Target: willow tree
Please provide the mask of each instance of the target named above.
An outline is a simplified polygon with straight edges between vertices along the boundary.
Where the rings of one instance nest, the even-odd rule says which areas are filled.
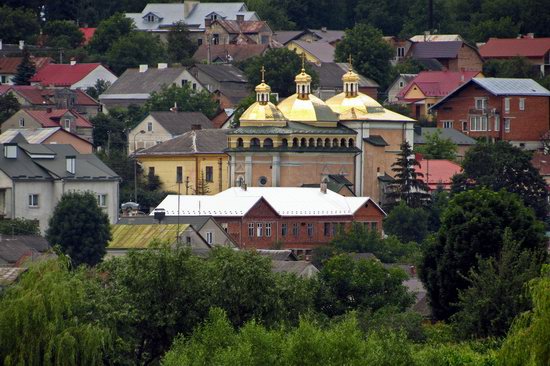
[[[110,332],[89,317],[98,313],[91,310],[90,294],[94,293],[96,288],[94,283],[83,270],[70,271],[69,260],[63,256],[55,260],[51,260],[35,264],[24,274],[18,284],[9,287],[0,299],[0,363],[6,365],[95,365],[102,364],[104,355],[110,348]]]

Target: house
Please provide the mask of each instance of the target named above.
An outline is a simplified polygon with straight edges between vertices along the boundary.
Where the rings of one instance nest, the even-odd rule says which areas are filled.
[[[185,23],[189,30],[192,39],[200,45],[209,22],[220,20],[247,21],[255,21],[260,20],[258,16],[255,12],[249,10],[244,2],[211,3],[187,0],[180,3],[159,3],[147,4],[141,13],[125,13],[126,16],[134,21],[137,30],[151,32],[159,36],[161,40],[165,40],[168,33],[175,23],[180,22]]]
[[[177,112],[168,111],[166,112],[151,112],[135,127],[129,131],[128,152],[131,154],[136,150],[149,148],[183,134],[188,131],[195,129],[208,129],[213,127],[212,123],[205,115],[200,112]]]
[[[108,243],[107,250],[114,250],[144,249],[153,248],[158,245],[167,244],[170,246],[175,246],[179,244],[198,249],[210,249],[210,243],[209,245],[190,224],[165,224],[152,223],[148,224],[116,224],[111,226],[112,239]]]
[[[399,62],[404,59],[412,45],[412,41],[404,39],[400,39],[399,37],[393,36],[384,36],[383,38],[394,50],[394,55],[390,62],[394,67]]]
[[[411,80],[413,80],[418,74],[399,74],[394,81],[390,85],[387,90],[387,102],[392,104],[397,102],[397,96],[403,88],[409,84]]]
[[[271,44],[273,32],[267,22],[259,20],[234,20],[218,19],[211,22],[207,21],[205,34],[202,43],[203,45],[244,44],[258,44],[267,45]]]
[[[229,160],[227,155],[224,151],[227,146],[227,129],[199,129],[189,131],[180,136],[143,150],[137,152],[136,157],[147,175],[157,175],[160,179],[164,191],[180,192],[180,194],[214,194],[229,188]]]
[[[248,91],[249,84],[246,75],[239,69],[233,65],[225,64],[195,64],[190,70],[191,75],[197,79],[208,91],[213,92],[217,90],[221,91],[228,90],[238,90],[242,91],[244,90]]]
[[[527,149],[535,150],[541,147],[540,138],[549,130],[550,118],[550,92],[532,79],[492,78],[474,78],[463,84],[433,106],[432,110],[436,112],[437,122],[438,127],[449,128],[454,128],[474,138],[487,138],[493,140],[503,140]]]
[[[290,41],[298,39],[302,36],[308,32],[305,30],[290,31],[284,30],[276,30],[278,31],[274,31],[273,36],[274,41],[284,46],[286,46]]]
[[[322,63],[319,65],[313,64],[313,68],[317,73],[319,77],[319,87],[315,92],[316,96],[323,100],[325,100],[339,93],[343,92],[342,76],[348,71],[348,64],[344,63],[336,63],[332,62],[330,63]],[[371,79],[358,74],[359,78],[359,91],[375,99],[377,98],[379,84]]]
[[[17,68],[23,59],[22,57],[0,57],[0,84],[14,85],[13,79],[17,73]],[[46,65],[53,61],[50,57],[37,57],[31,56],[31,61],[34,65],[37,71]]]
[[[0,144],[15,142],[19,141],[21,135],[28,144],[65,144],[70,145],[81,154],[91,154],[93,151],[93,144],[89,141],[78,136],[60,127],[52,127],[48,128],[26,129],[9,129],[0,134]]]
[[[204,44],[199,46],[192,58],[198,63],[226,63],[241,62],[250,58],[264,55],[271,47],[267,44],[224,44],[208,45]]]
[[[428,41],[426,42],[419,42],[413,43],[406,57],[409,57],[415,60],[435,60],[444,66],[447,71],[459,71],[463,70],[472,71],[482,71],[483,59],[476,48],[463,41]]]
[[[321,63],[330,63],[334,62],[334,58],[335,48],[331,43],[325,41],[321,41],[311,42],[303,40],[294,40],[287,43],[286,47],[290,50],[295,52],[300,55],[304,54],[307,61],[313,63],[317,65],[321,65]]]
[[[453,128],[420,127],[421,126],[416,126],[414,132],[414,146],[421,146],[426,144],[428,135],[439,134],[441,139],[447,139],[454,143],[457,147],[457,154],[456,159],[460,161],[463,159],[467,151],[477,143],[477,141],[469,136]]]
[[[461,71],[457,72],[449,71],[422,71],[416,76],[398,93],[397,97],[398,103],[407,105],[410,109],[412,116],[416,119],[424,118],[431,121],[432,117],[429,113],[429,108],[458,87],[471,79],[475,77],[483,77],[482,73],[475,71]]]
[[[23,267],[28,262],[32,262],[44,257],[51,248],[46,239],[40,236],[28,235],[0,235],[0,267]]]
[[[326,178],[325,181],[328,189],[334,192],[344,196],[355,196],[353,185],[344,175],[329,174]],[[321,183],[317,184],[313,183],[314,184],[303,184],[302,187],[319,188],[321,187]]]
[[[128,226],[135,225],[150,225],[154,224],[159,225],[187,225],[193,228],[208,245],[216,245],[232,247],[236,247],[236,244],[223,227],[215,220],[210,216],[189,216],[181,217],[165,216],[159,219],[158,219],[153,216],[133,216],[131,217],[121,217],[116,225],[124,225]],[[185,238],[182,242],[186,242]]]
[[[111,223],[115,223],[118,216],[119,177],[94,154],[81,154],[70,145],[48,144],[9,143],[0,145],[1,152],[0,159],[0,215],[5,218],[23,218],[38,220],[41,233],[45,232],[48,226],[48,221],[54,209],[64,192],[74,191],[91,192],[97,196],[99,206],[103,209],[108,216]]]
[[[0,86],[0,96],[9,93],[15,97],[23,108],[44,110],[49,108],[54,109],[69,109],[74,110],[86,118],[91,118],[97,115],[102,108],[98,102],[83,91],[79,89],[73,90],[66,88],[44,88],[40,86],[20,85],[12,85],[10,86]]]
[[[269,249],[276,243],[284,249],[291,249],[297,256],[310,255],[312,249],[329,243],[339,231],[349,228],[353,222],[360,222],[372,230],[381,230],[385,212],[368,197],[345,197],[326,189],[327,187],[313,188],[271,187],[250,187],[244,186],[232,188],[211,196],[183,195],[168,195],[151,215],[159,211],[164,212],[166,216],[184,216],[211,215],[223,228],[227,227],[227,231],[238,244],[239,248]]]
[[[98,80],[102,80],[112,84],[118,79],[111,71],[99,63],[77,63],[72,60],[70,64],[49,64],[41,68],[31,79],[31,85],[40,85],[44,87],[50,87],[76,89],[86,89],[90,87],[94,87]]]
[[[193,91],[200,91],[204,89],[203,85],[183,67],[170,67],[165,63],[159,63],[156,69],[147,65],[140,65],[139,68],[129,68],[103,93],[99,96],[99,100],[107,110],[116,107],[121,107],[125,108],[131,105],[141,106],[145,104],[153,92],[157,92],[161,91],[163,87],[168,87],[172,85],[181,86],[188,85]]]
[[[255,252],[262,256],[270,258],[273,261],[298,261],[298,257],[291,250],[287,249],[255,249]]]
[[[53,109],[49,108],[45,110],[21,109],[1,124],[1,132],[11,129],[18,129],[57,128],[61,128],[81,138],[91,142],[93,126],[89,121],[74,110],[64,109]]]
[[[430,193],[438,189],[442,189],[447,191],[451,190],[453,176],[462,172],[462,168],[458,163],[443,159],[425,159],[420,156],[420,154],[417,154],[417,161],[421,165],[414,170],[423,175],[420,179],[428,185]]]
[[[481,55],[485,60],[498,59],[509,59],[515,57],[523,57],[530,61],[540,72],[542,75],[546,75],[550,70],[550,38],[535,38],[531,35],[526,37],[508,39],[490,38],[485,44],[480,47],[479,51]]]
[[[304,33],[300,35],[298,39],[303,41],[310,42],[325,42],[335,46],[338,42],[344,38],[345,34],[345,30],[330,30],[325,27],[320,28],[322,29],[307,29]]]
[[[549,155],[543,151],[534,152],[531,160],[531,164],[538,170],[540,175],[541,175],[545,182],[547,187],[550,187],[550,155]]]
[[[296,275],[298,277],[311,279],[316,277],[320,271],[311,263],[307,260],[293,261],[282,261],[272,260],[272,271],[275,273],[287,273]]]

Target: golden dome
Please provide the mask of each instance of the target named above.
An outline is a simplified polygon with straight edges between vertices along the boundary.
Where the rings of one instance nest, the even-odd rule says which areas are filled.
[[[336,126],[338,119],[338,115],[333,112],[330,107],[325,104],[322,100],[310,94],[309,94],[307,99],[300,98],[299,94],[295,94],[280,102],[277,107],[288,120],[293,121],[302,122],[310,124],[329,127]]]
[[[255,87],[255,91],[258,93],[269,93],[271,92],[271,88],[269,85],[262,81],[263,82],[259,84]]]
[[[297,75],[296,74],[295,81],[297,83],[310,83],[312,80],[311,76],[304,71],[306,70],[302,68],[301,72]]]
[[[326,103],[335,113],[341,114],[353,108],[362,110],[367,111],[374,108],[383,108],[381,104],[371,97],[365,94],[361,93],[357,93],[357,95],[353,97],[346,96],[345,91],[328,99]]]
[[[345,82],[359,82],[359,78],[358,74],[357,74],[350,69],[349,71],[342,76],[342,81]]]
[[[240,122],[241,126],[286,126],[286,120],[283,114],[273,103],[269,102],[265,103],[255,102],[242,114],[240,118]]]

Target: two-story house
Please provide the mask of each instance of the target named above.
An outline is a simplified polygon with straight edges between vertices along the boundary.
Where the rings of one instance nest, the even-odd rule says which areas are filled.
[[[0,144],[0,215],[5,218],[24,218],[38,220],[40,229],[43,234],[48,228],[48,221],[55,207],[64,193],[72,191],[91,192],[97,196],[98,204],[108,215],[110,222],[114,224],[118,218],[119,177],[94,154],[80,154],[72,146],[53,144],[47,145],[20,143]]]
[[[465,42],[461,41],[426,41],[424,42],[417,42],[412,44],[406,57],[419,61],[428,60],[432,60],[443,66],[445,70],[454,71],[460,71],[464,70],[471,71],[482,71],[483,60],[476,47],[472,46]]]
[[[206,28],[202,44],[218,45],[219,44],[270,44],[272,39],[273,32],[266,21],[254,20],[245,21],[243,16],[238,16],[237,20],[218,19],[213,21],[207,20],[205,24]]]
[[[504,140],[527,149],[538,149],[541,145],[540,138],[550,129],[550,92],[532,79],[486,78],[474,78],[460,86],[432,107],[431,110],[437,113],[437,127],[457,129],[474,138],[484,137],[493,140]]]
[[[22,57],[0,57],[0,84],[14,85],[13,79],[17,73],[17,69],[19,65],[23,59]],[[31,61],[34,65],[36,70],[38,70],[52,61],[52,59],[48,57],[31,57]]]

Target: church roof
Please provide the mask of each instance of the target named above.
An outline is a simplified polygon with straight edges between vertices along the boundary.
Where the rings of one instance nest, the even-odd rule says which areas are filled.
[[[297,94],[294,94],[283,101],[277,106],[279,109],[288,120],[295,121],[312,122],[316,121],[325,122],[338,122],[338,117],[326,103],[320,99],[310,94],[307,99],[299,99]]]

